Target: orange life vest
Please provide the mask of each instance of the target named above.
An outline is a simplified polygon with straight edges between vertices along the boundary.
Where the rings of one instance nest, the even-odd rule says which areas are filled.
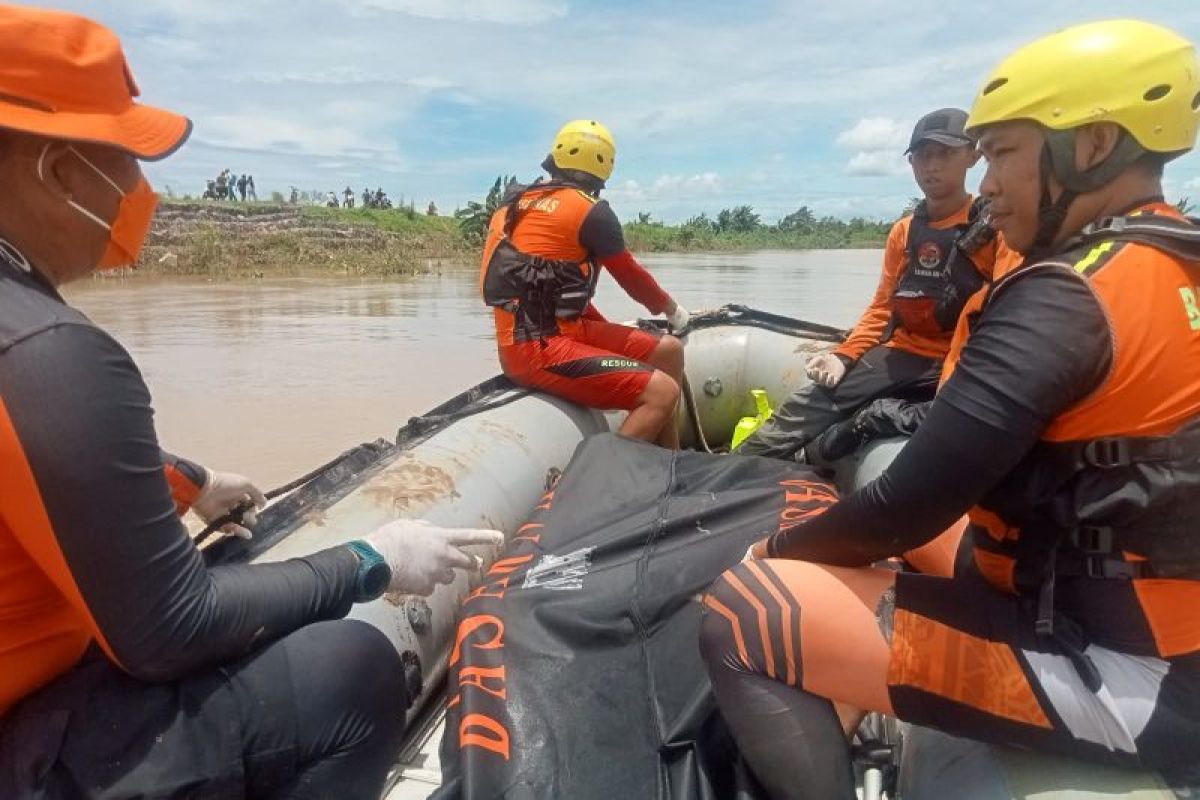
[[[1064,269],[1086,281],[1110,322],[1114,361],[1101,387],[1053,420],[1035,449],[969,513],[975,542],[975,562],[987,580],[1008,591],[1038,596],[1038,629],[1053,631],[1055,577],[1130,580],[1161,657],[1200,651],[1200,620],[1193,612],[1200,600],[1200,312],[1200,227],[1159,202],[1128,216],[1109,219],[1087,228],[1052,258],[1022,265],[996,281],[984,296],[968,305],[948,357],[944,378],[951,376],[972,322],[1007,284],[1035,270]]]
[[[480,273],[480,290],[486,304],[494,308],[498,340],[502,344],[540,339],[560,333],[559,323],[576,319],[583,314],[594,295],[599,272],[590,255],[579,241],[581,228],[597,199],[573,186],[555,182],[545,182],[513,190],[492,217],[485,244]]]

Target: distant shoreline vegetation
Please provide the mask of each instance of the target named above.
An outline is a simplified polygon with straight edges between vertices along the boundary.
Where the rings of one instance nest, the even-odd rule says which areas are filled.
[[[857,218],[846,221],[829,216],[819,218],[808,206],[802,206],[775,224],[765,224],[750,205],[742,205],[719,211],[715,217],[699,214],[680,224],[670,225],[652,219],[645,211],[624,225],[628,247],[635,252],[676,252],[772,249],[882,249],[893,223]],[[514,176],[498,176],[482,201],[472,201],[455,213],[467,242],[481,244],[492,215],[499,207],[505,193],[516,181]]]
[[[453,218],[415,212],[411,207],[390,209],[345,209],[271,202],[165,201],[160,206],[140,260],[140,271],[149,274],[192,275],[210,278],[252,278],[287,275],[397,276],[437,272],[443,261],[477,258],[477,249],[468,245],[457,222]]]
[[[252,278],[286,275],[398,276],[440,271],[444,263],[477,262],[490,218],[499,205],[502,187],[499,181],[482,203],[471,203],[451,216],[439,216],[433,204],[421,214],[411,202],[393,209],[336,208],[277,200],[242,202],[163,198],[140,262],[141,274],[200,276],[210,278]],[[625,225],[627,244],[634,253],[821,249],[882,248],[891,224],[858,219],[843,221],[830,217],[818,218],[805,206],[774,225],[764,224],[750,206],[722,210],[714,219],[702,214],[676,225],[666,225],[643,213]]]
[[[627,242],[634,252],[675,252],[770,249],[883,249],[893,223],[855,217],[847,221],[828,216],[817,218],[810,208],[802,206],[775,224],[763,224],[751,206],[744,205],[720,211],[715,218],[700,214],[679,225],[669,225],[653,220],[648,212],[639,214],[637,219],[624,225]],[[1193,214],[1198,209],[1187,196],[1173,203],[1185,215]],[[921,200],[914,196],[896,218],[910,214]]]
[[[856,218],[846,221],[829,216],[818,218],[806,205],[786,216],[776,224],[764,224],[751,206],[744,205],[720,211],[714,219],[702,213],[678,225],[668,225],[651,219],[649,214],[643,213],[624,226],[628,246],[636,252],[711,251],[769,249],[878,249],[883,247],[893,223]]]
[[[413,275],[440,270],[443,261],[477,263],[489,220],[499,204],[505,179],[500,177],[482,202],[472,202],[452,216],[439,216],[432,203],[423,215],[412,203],[392,209],[345,209],[275,202],[230,202],[163,199],[140,263],[144,273],[238,278],[288,274]],[[666,225],[643,212],[624,226],[628,246],[636,253],[651,253],[788,249],[882,249],[892,223],[855,218],[845,221],[828,216],[819,218],[804,205],[775,224],[764,224],[750,205],[721,210],[714,218],[702,213],[680,224]],[[1195,209],[1187,197],[1175,203],[1185,213]]]

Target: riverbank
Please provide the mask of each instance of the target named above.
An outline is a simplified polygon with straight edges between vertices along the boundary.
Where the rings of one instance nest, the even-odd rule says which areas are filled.
[[[410,213],[403,210],[340,209],[272,203],[237,203],[163,200],[155,219],[138,269],[147,274],[234,278],[318,274],[322,275],[379,276],[419,274],[437,269],[442,260],[477,259],[480,245],[463,234],[457,218]],[[738,231],[693,224],[630,223],[625,226],[626,241],[634,253],[748,252],[759,250],[867,249],[883,248],[889,224],[858,220],[843,222],[827,218],[808,227],[788,229],[763,225],[751,230]]]
[[[340,209],[267,203],[183,202],[167,200],[160,205],[142,256],[140,270],[150,274],[183,275],[229,278],[310,274],[345,275],[395,275],[416,274],[436,269],[439,260],[464,258],[475,251],[463,238],[454,218],[407,214],[399,210]]]

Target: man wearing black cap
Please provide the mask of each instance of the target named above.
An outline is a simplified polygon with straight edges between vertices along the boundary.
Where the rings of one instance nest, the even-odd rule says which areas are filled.
[[[988,228],[985,214],[965,186],[966,173],[979,158],[973,141],[963,132],[967,113],[952,107],[925,114],[915,125],[906,154],[924,198],[913,211],[895,223],[887,239],[881,280],[871,303],[846,341],[832,351],[809,359],[805,369],[812,382],[788,398],[759,430],[745,440],[738,453],[787,459],[799,457],[801,450],[830,426],[849,417],[874,400],[887,397],[921,402],[932,398],[960,311],[967,299],[991,279],[995,265],[1016,260]],[[820,459],[820,452],[807,455]]]

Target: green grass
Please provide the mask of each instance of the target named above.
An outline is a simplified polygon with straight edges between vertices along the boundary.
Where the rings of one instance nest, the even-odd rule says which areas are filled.
[[[141,261],[146,273],[239,277],[286,274],[397,275],[420,273],[436,266],[438,260],[460,258],[472,254],[453,218],[410,215],[403,210],[341,209],[262,202],[246,203],[166,200],[161,207],[164,216],[152,231]]]
[[[405,209],[346,209],[265,201],[244,203],[165,199],[161,210],[176,213],[171,235],[159,240],[152,234],[143,263],[150,272],[231,276],[309,272],[364,275],[410,274],[423,271],[431,263],[444,258],[478,258],[479,245],[467,240],[456,218],[412,213]],[[746,251],[768,249],[859,249],[883,247],[891,224],[864,220],[840,221],[829,217],[814,221],[804,230],[784,230],[767,224],[748,231],[716,231],[711,224],[666,225],[656,222],[627,224],[624,228],[628,245],[634,253],[705,251]],[[173,256],[165,262],[158,260],[169,252]],[[279,217],[287,221],[280,230]]]
[[[303,217],[341,224],[353,224],[370,226],[382,231],[397,233],[419,232],[458,235],[458,221],[452,217],[442,216],[429,217],[419,210],[411,218],[405,209],[370,209],[358,208],[348,209],[302,204],[294,205],[269,201],[231,202],[227,201],[204,201],[191,199],[163,198],[162,207],[169,210],[181,210],[207,208],[226,210],[235,210],[248,217],[281,212],[297,212]]]
[[[369,209],[357,208],[349,209],[314,206],[290,207],[286,208],[299,208],[302,216],[336,223],[366,225],[391,233],[418,233],[459,236],[458,222],[452,217],[435,216],[431,217],[419,211],[411,217],[406,211],[398,209]]]
[[[630,223],[624,226],[627,243],[634,252],[725,251],[740,251],[766,249],[878,249],[884,246],[891,223],[871,223],[857,229],[848,226],[807,232],[785,231],[765,226],[753,231],[743,232],[722,232],[678,226]]]

